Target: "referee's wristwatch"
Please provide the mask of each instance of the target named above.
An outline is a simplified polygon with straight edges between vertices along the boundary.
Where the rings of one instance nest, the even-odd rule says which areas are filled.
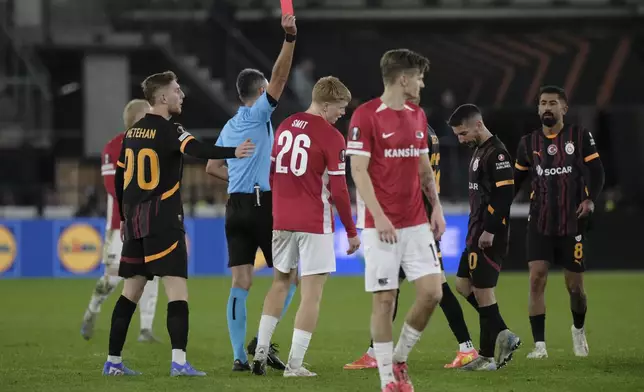
[[[292,34],[285,33],[285,41],[288,42],[295,42],[296,40],[296,35]]]

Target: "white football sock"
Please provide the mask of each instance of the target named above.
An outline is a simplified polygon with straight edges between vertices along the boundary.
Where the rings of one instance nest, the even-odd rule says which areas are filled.
[[[92,313],[99,313],[101,310],[101,305],[109,296],[115,289],[123,278],[119,277],[109,276],[102,276],[97,282],[96,287],[93,293],[89,303],[88,308]],[[97,288],[102,287],[101,290]]]
[[[291,350],[289,355],[288,364],[291,369],[296,369],[301,367],[313,333],[298,329],[294,329]]]
[[[371,358],[375,358],[375,351],[373,347],[369,347],[369,349],[367,351],[367,355],[371,357]]]
[[[393,359],[395,363],[402,363],[407,362],[408,356],[414,346],[420,338],[421,332],[416,330],[410,326],[405,322],[402,328],[399,340],[394,350]]]
[[[275,317],[268,315],[261,315],[258,333],[257,337],[258,341],[256,351],[256,355],[260,347],[263,349],[265,354],[268,354],[268,350],[272,336],[274,332],[279,321],[279,319]]]
[[[107,361],[112,363],[113,364],[118,364],[122,363],[122,357],[120,356],[112,356],[108,355],[107,360]]]
[[[474,350],[474,346],[471,340],[469,340],[467,341],[459,344],[459,351],[462,352],[467,352],[472,351]]]
[[[172,349],[172,362],[174,362],[180,365],[185,365],[186,361],[186,352],[182,350],[178,349]]]
[[[381,388],[383,388],[388,384],[396,381],[393,372],[393,342],[388,342],[382,343],[374,342],[373,346],[375,353],[375,357],[377,361],[378,367],[381,383]]]
[[[146,329],[151,330],[155,314],[157,302],[159,283],[159,278],[155,276],[153,280],[147,282],[139,302],[140,316],[140,326],[141,330]]]

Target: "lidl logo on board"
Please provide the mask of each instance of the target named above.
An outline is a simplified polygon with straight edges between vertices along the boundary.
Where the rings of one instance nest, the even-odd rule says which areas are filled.
[[[15,238],[13,234],[6,226],[0,225],[0,274],[10,269],[14,262],[16,258],[17,252],[17,247]]]
[[[63,267],[67,270],[71,272],[80,274],[89,272],[95,269],[100,263],[101,257],[102,240],[98,231],[90,225],[86,224],[71,224],[61,233],[58,243],[58,256]]]

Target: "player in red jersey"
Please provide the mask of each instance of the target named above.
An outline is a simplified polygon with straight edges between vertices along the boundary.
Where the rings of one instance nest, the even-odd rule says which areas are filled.
[[[429,61],[421,55],[406,49],[386,51],[380,63],[385,89],[381,97],[363,104],[354,112],[349,130],[347,154],[351,156],[351,171],[360,197],[358,223],[364,226],[363,237],[365,248],[365,290],[374,293],[371,328],[375,354],[379,369],[382,392],[414,391],[408,375],[407,358],[426,326],[431,315],[441,299],[441,270],[434,239],[439,240],[445,229],[445,222],[430,161],[427,137],[427,119],[422,109],[406,101],[417,99],[424,85],[423,77],[429,66]],[[416,285],[416,301],[406,317],[398,343],[394,350],[392,326],[393,307],[399,283],[399,270],[402,266],[408,280]],[[428,223],[421,189],[432,206],[431,227]]]
[[[273,192],[273,259],[275,272],[272,286],[266,297],[259,327],[258,342],[252,368],[253,374],[264,375],[271,338],[279,319],[290,284],[289,273],[298,268],[298,258],[301,276],[301,300],[296,317],[291,349],[284,377],[308,377],[317,375],[301,365],[317,323],[324,284],[328,275],[336,270],[336,262],[334,252],[334,224],[333,203],[347,232],[349,247],[347,254],[352,254],[359,248],[360,242],[352,216],[350,200],[345,177],[345,142],[343,136],[332,125],[345,113],[345,109],[351,99],[351,94],[345,85],[335,77],[326,77],[319,80],[313,88],[312,103],[307,112],[294,114],[282,122],[277,131],[272,153],[271,188]]]
[[[107,206],[106,229],[102,262],[105,266],[105,273],[97,282],[88,306],[85,312],[81,329],[81,336],[88,341],[93,336],[94,326],[102,304],[124,278],[118,277],[118,271],[122,246],[120,227],[120,216],[118,203],[116,202],[115,185],[114,179],[116,163],[119,156],[124,135],[122,131],[108,142],[102,152],[102,159],[101,173],[107,195]],[[143,292],[140,302],[141,331],[138,340],[153,342],[157,341],[151,331],[155,313],[158,291],[158,276],[153,280],[148,282]],[[125,129],[129,128],[147,114],[150,110],[150,106],[147,101],[140,99],[134,99],[127,104],[124,110],[123,117]]]
[[[451,362],[444,365],[445,368],[460,368],[477,358],[478,353],[473,344],[463,315],[463,311],[457,298],[450,288],[444,273],[444,269],[440,246],[440,242],[436,241],[436,249],[442,271],[442,297],[440,306],[459,345],[456,356]],[[440,155],[439,140],[433,128],[428,125],[427,132],[430,160],[434,174],[437,191],[440,195]],[[343,368],[349,370],[378,369],[373,346],[373,340],[371,340],[368,350],[358,359],[350,363],[345,364]],[[393,312],[393,321],[395,322],[398,308],[400,289],[397,289]],[[473,292],[465,299],[478,311],[478,304]],[[424,197],[427,216],[431,217],[433,210],[432,206],[428,199]],[[402,282],[406,277],[402,268],[399,272],[399,281]],[[420,97],[409,101],[420,106]]]

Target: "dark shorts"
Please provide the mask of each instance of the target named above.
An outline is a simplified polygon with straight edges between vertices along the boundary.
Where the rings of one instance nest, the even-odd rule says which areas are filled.
[[[501,269],[503,260],[507,252],[507,246],[494,246],[482,250],[477,247],[468,248],[462,253],[457,272],[457,277],[470,279],[474,288],[492,288],[496,287]]]
[[[188,260],[187,249],[185,241],[185,232],[177,229],[170,229],[162,233],[152,235],[138,239],[124,240],[119,268],[119,277],[128,278],[135,276],[145,276],[149,281],[156,276],[162,277],[167,276],[188,277]]]
[[[260,205],[256,206],[257,202],[255,194],[241,194],[237,193],[231,194],[226,206],[225,228],[229,258],[228,267],[247,265],[254,265],[258,248],[262,250],[267,266],[272,268],[273,264],[272,251],[272,199],[271,192],[263,192],[260,197]]]
[[[437,240],[437,242],[435,242],[436,246],[437,254],[439,261],[441,269],[441,271],[444,271],[443,261],[442,254],[440,248],[440,244]],[[400,268],[399,273],[399,280],[404,280],[406,279],[406,275],[403,269],[404,268]]]
[[[552,264],[558,265],[567,270],[573,272],[585,272],[585,266],[584,235],[580,234],[576,236],[548,236],[538,233],[537,230],[529,224],[527,235],[526,244],[527,258],[528,262],[539,260],[544,260]]]

